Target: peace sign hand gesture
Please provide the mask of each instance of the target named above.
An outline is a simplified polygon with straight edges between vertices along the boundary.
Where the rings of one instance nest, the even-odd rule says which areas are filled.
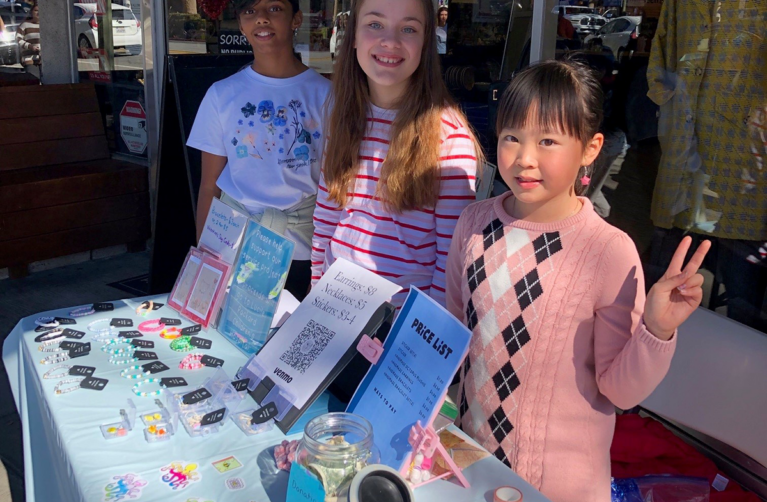
[[[702,275],[697,272],[711,246],[711,242],[707,240],[700,244],[686,267],[682,270],[684,259],[693,241],[688,235],[680,243],[673,257],[667,270],[660,280],[653,285],[647,296],[644,315],[644,323],[648,330],[660,340],[669,340],[675,331],[692,313],[700,305],[702,298],[702,286],[704,279]]]

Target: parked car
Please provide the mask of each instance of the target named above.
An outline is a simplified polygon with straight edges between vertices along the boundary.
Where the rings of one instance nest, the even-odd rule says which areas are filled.
[[[0,13],[5,29],[0,32],[0,66],[5,65],[12,65],[20,63],[20,54],[18,45],[16,41],[16,32],[18,27],[28,15],[28,9],[19,3],[0,1]]]
[[[577,21],[571,20],[576,31],[581,37],[596,33],[600,29],[607,23],[607,19],[599,15],[579,15]]]
[[[584,41],[586,47],[593,47],[599,45],[609,48],[619,62],[631,43],[639,37],[639,28],[641,21],[641,16],[625,16],[611,20],[598,31],[594,34],[587,37]]]
[[[132,53],[140,53],[142,45],[142,35],[140,29],[140,23],[129,8],[113,3],[112,8],[113,45],[115,49],[122,48]],[[74,10],[75,30],[78,48],[85,49],[98,48],[98,20],[96,16],[97,3],[74,3]]]

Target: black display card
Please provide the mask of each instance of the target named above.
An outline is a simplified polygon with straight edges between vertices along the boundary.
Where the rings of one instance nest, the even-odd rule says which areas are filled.
[[[141,361],[152,360],[157,360],[158,356],[154,352],[148,351],[142,351],[136,350],[138,351],[135,351],[134,355],[137,359]]]
[[[183,386],[187,386],[188,384],[184,378],[178,377],[167,377],[165,378],[161,378],[161,384],[163,387],[170,388]]]
[[[86,333],[79,331],[68,328],[67,328],[63,330],[63,335],[68,338],[76,339],[80,339],[84,337]]]
[[[156,361],[151,363],[145,364],[141,367],[143,371],[153,374],[169,370],[169,367],[160,361]]]
[[[183,404],[187,405],[194,404],[201,401],[212,397],[211,393],[203,387],[192,392],[186,394],[182,396],[182,400]]]
[[[202,426],[213,424],[217,423],[223,420],[225,414],[226,408],[222,408],[206,414],[202,417],[200,424]]]
[[[200,324],[196,324],[191,326],[183,328],[181,331],[182,336],[183,335],[191,335],[200,332],[202,328]]]
[[[68,352],[70,358],[75,358],[87,355],[90,353],[90,343],[81,344],[77,347],[70,349]]]
[[[169,318],[161,317],[159,321],[167,326],[177,326],[182,324],[182,320],[174,318]]]
[[[89,351],[91,350],[91,346],[90,342],[83,343],[67,340],[60,342],[60,348],[65,350],[69,350],[76,349],[82,346],[86,346],[84,350]]]
[[[71,318],[55,317],[54,316],[55,321],[59,322],[60,325],[71,325],[76,324],[76,320]]]
[[[120,337],[129,339],[141,337],[143,336],[143,334],[136,330],[131,330],[129,331],[120,331],[119,334]]]
[[[190,344],[198,348],[203,349],[210,349],[212,345],[212,341],[211,340],[195,337],[194,336],[189,339]]]
[[[80,382],[80,387],[86,389],[100,391],[104,389],[109,380],[95,377],[89,376]]]
[[[133,339],[132,341],[131,339],[131,343],[134,347],[141,348],[154,348],[154,342],[150,340],[138,339]]]
[[[94,373],[96,368],[94,367],[76,365],[69,368],[69,375],[76,376],[89,376]]]
[[[232,382],[232,386],[234,387],[236,391],[240,392],[241,391],[246,391],[250,382],[249,378],[239,380],[235,381]]]
[[[110,322],[110,326],[117,327],[131,327],[133,326],[133,322],[131,319],[123,318],[113,318]]]
[[[92,307],[96,312],[100,312],[113,311],[115,306],[111,303],[94,303]]]
[[[260,424],[264,423],[278,415],[278,410],[274,402],[267,403],[268,404],[253,412],[251,418],[251,424]]]
[[[201,359],[201,364],[211,367],[219,367],[224,364],[224,360],[215,357],[204,355]]]

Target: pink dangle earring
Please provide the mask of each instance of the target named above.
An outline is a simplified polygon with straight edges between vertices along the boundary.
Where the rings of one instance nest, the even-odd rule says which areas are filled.
[[[582,185],[587,186],[588,186],[591,180],[591,179],[588,174],[588,166],[583,166],[584,168],[584,174],[580,179]]]

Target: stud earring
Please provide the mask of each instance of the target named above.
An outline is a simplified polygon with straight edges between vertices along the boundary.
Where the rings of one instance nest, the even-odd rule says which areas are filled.
[[[583,166],[584,168],[584,174],[580,179],[582,185],[587,186],[589,185],[591,179],[588,174],[588,166]]]

